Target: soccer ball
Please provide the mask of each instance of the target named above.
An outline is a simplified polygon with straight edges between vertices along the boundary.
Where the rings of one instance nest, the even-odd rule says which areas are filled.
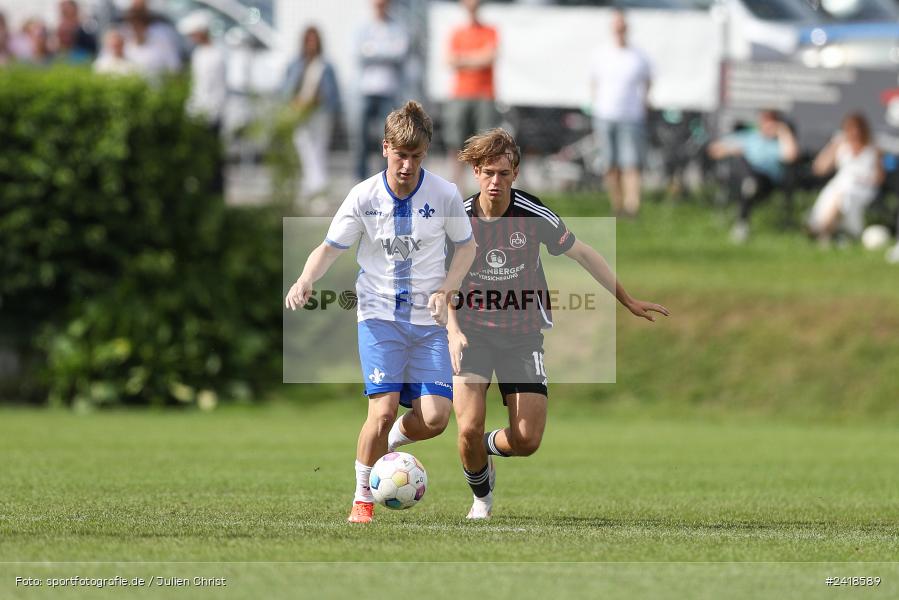
[[[410,454],[402,452],[393,452],[387,454],[378,460],[372,468],[369,481],[372,494],[377,502],[391,509],[406,509],[410,508],[419,502],[425,494],[427,483],[427,474],[421,462]]]
[[[864,247],[869,250],[878,250],[884,248],[889,244],[890,238],[890,232],[888,228],[882,225],[870,225],[862,232],[861,240]]]

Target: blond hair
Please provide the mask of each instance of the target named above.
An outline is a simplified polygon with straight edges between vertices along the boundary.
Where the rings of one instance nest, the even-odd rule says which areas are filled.
[[[391,112],[385,122],[384,139],[395,148],[416,148],[423,143],[430,144],[433,132],[433,126],[432,121],[420,103],[415,101],[408,101],[404,106]]]
[[[474,167],[479,167],[500,157],[504,156],[508,158],[514,170],[520,164],[520,150],[511,134],[500,128],[495,128],[471,137],[465,143],[463,148],[457,155],[458,160],[469,164]]]

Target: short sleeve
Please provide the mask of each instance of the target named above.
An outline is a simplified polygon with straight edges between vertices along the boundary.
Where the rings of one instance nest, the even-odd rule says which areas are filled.
[[[457,244],[461,244],[470,240],[473,236],[470,219],[465,210],[461,196],[457,188],[454,185],[454,193],[447,208],[445,227],[446,233],[450,240]]]
[[[331,223],[324,242],[339,249],[347,249],[356,243],[362,235],[363,227],[357,207],[357,198],[355,193],[351,192],[341,205]]]
[[[540,241],[545,244],[549,253],[554,256],[560,255],[568,251],[574,244],[575,240],[575,236],[567,227],[561,218],[549,209],[544,206],[542,208],[546,210],[547,214],[540,217],[540,223],[538,226],[538,232],[540,237]]]

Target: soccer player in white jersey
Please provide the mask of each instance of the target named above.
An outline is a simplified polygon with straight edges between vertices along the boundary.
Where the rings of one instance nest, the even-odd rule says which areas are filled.
[[[564,254],[578,263],[596,281],[614,295],[633,315],[654,321],[653,312],[668,316],[665,306],[632,298],[618,281],[599,252],[575,237],[560,217],[533,195],[512,187],[519,171],[520,152],[512,136],[502,129],[494,129],[468,139],[458,158],[472,166],[480,191],[464,201],[478,245],[476,258],[460,287],[461,297],[453,302],[449,312],[448,337],[454,373],[454,407],[458,428],[458,441],[465,477],[473,492],[473,504],[466,518],[482,519],[491,517],[495,474],[492,456],[529,456],[539,448],[546,422],[548,397],[542,330],[552,326],[552,310],[540,256],[540,246],[544,244],[551,255]],[[485,434],[486,394],[494,373],[509,416],[509,426]],[[519,300],[511,305],[490,302],[491,295],[507,300],[511,295]]]
[[[332,221],[325,241],[311,253],[300,276],[287,295],[285,305],[293,310],[306,304],[314,286],[342,252],[358,242],[357,260],[361,268],[356,284],[358,300],[358,339],[363,381],[368,399],[368,415],[359,435],[355,462],[356,492],[348,522],[369,524],[373,516],[373,498],[368,484],[372,465],[386,452],[389,428],[395,422],[399,403],[410,409],[401,421],[404,440],[426,440],[440,434],[448,424],[452,398],[452,368],[449,355],[446,326],[448,294],[459,287],[475,255],[475,243],[457,186],[421,168],[432,138],[432,122],[419,103],[412,101],[388,115],[382,145],[388,168],[353,187]],[[448,242],[454,243],[454,256],[448,270],[444,267]]]

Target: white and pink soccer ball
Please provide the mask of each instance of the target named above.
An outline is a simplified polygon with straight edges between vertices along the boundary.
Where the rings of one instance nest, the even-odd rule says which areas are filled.
[[[402,452],[391,452],[379,459],[372,468],[369,481],[372,494],[377,502],[391,509],[408,509],[418,503],[424,495],[427,487],[427,475],[425,469],[419,460],[410,454]]]

